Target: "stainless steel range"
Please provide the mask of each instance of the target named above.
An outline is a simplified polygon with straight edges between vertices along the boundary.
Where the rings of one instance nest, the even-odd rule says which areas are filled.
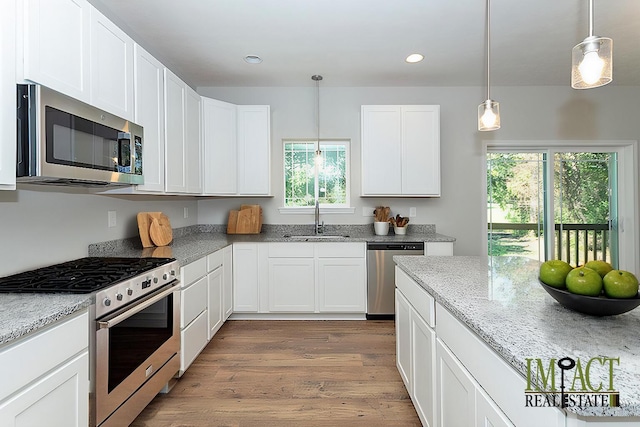
[[[90,426],[125,426],[130,424],[142,410],[179,370],[180,330],[180,299],[178,273],[180,264],[172,258],[114,258],[88,257],[6,277],[0,279],[0,292],[43,293],[90,293],[93,303],[90,307],[90,378],[91,384],[90,407]]]

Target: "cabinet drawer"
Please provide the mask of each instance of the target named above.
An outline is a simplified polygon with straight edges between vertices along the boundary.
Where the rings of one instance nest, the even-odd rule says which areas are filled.
[[[207,272],[211,272],[219,267],[223,265],[223,253],[224,249],[221,249],[211,254],[206,257],[207,261]]]
[[[435,299],[429,294],[403,271],[399,267],[395,267],[396,286],[404,295],[418,313],[427,323],[432,329],[435,325]]]
[[[207,271],[207,258],[203,257],[185,266],[181,267],[181,282],[182,287],[186,287],[200,278],[206,275]]]
[[[21,340],[0,352],[0,376],[2,383],[0,390],[0,400],[2,400],[20,388],[36,379],[88,347],[89,329],[89,323],[88,314],[86,313],[48,328],[30,337]]]
[[[182,374],[191,364],[208,343],[207,313],[203,312],[186,328],[181,333],[181,366],[180,370]]]
[[[293,243],[283,242],[281,243],[269,243],[268,252],[268,258],[314,258],[314,243]]]
[[[343,243],[327,242],[316,243],[316,253],[319,258],[364,258],[366,251],[366,244],[358,242],[345,242]]]
[[[203,277],[195,283],[182,290],[181,307],[181,328],[187,327],[199,314],[207,308],[207,278]]]

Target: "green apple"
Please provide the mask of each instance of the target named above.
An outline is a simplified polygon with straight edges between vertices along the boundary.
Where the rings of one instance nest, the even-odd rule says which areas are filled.
[[[613,298],[634,298],[638,293],[639,285],[638,280],[634,274],[630,272],[622,270],[613,270],[606,274],[603,280],[604,284],[604,291],[607,296]]]
[[[567,262],[560,260],[550,260],[541,264],[539,273],[539,277],[542,282],[550,286],[557,288],[565,288],[565,280],[568,274],[573,268]]]
[[[602,278],[608,273],[614,269],[611,264],[605,261],[599,260],[592,260],[584,264],[585,267],[590,268],[594,270],[599,273]]]
[[[599,274],[594,270],[584,266],[576,268],[569,272],[566,278],[566,286],[568,291],[575,294],[591,296],[598,296],[601,294],[603,286],[603,281]]]

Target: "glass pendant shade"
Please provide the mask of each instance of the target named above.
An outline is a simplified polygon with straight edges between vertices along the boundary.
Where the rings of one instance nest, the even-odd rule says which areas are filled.
[[[589,36],[582,42],[575,46],[572,50],[572,61],[571,84],[572,88],[577,89],[584,89],[593,88],[605,85],[612,81],[612,46],[613,42],[610,38],[595,36]]]
[[[478,106],[478,131],[491,131],[496,130],[500,128],[500,123],[499,102],[489,99],[488,99]]]

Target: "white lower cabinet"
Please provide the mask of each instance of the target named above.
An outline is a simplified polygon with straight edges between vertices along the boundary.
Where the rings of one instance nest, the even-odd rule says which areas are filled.
[[[411,380],[414,405],[423,425],[432,427],[436,425],[434,421],[436,418],[436,402],[434,398],[434,392],[436,385],[436,365],[434,356],[436,343],[436,336],[435,332],[415,310],[411,310]]]
[[[89,405],[89,361],[88,350],[89,324],[88,315],[86,312],[11,344],[0,352],[0,376],[2,383],[0,390],[0,425],[9,427],[30,426],[65,427],[83,427],[88,425],[89,421],[88,409]]]
[[[466,370],[447,348],[443,345],[441,340],[438,339],[436,344],[437,396],[438,408],[437,412],[438,416],[438,425],[443,426],[475,426],[475,411],[476,387],[472,378]]]
[[[259,266],[258,248],[259,244],[253,243],[233,243],[233,296],[234,312],[258,312],[259,290]]]
[[[208,285],[208,339],[210,340],[220,328],[223,323],[222,301],[223,283],[223,267],[220,265],[207,275]]]
[[[268,310],[271,312],[304,312],[311,313],[315,311],[315,293],[314,262],[314,258],[270,258],[268,264],[268,277],[269,297]]]
[[[402,379],[408,391],[412,390],[411,389],[411,307],[408,301],[398,289],[395,290],[395,316],[396,338],[396,364]]]
[[[222,295],[223,305],[223,319],[226,321],[233,312],[233,248],[231,244],[223,249],[223,280],[222,289],[223,297]]]
[[[201,258],[181,268],[182,293],[181,298],[181,355],[180,370],[178,376],[181,376],[188,368],[208,342],[208,337],[207,318],[208,314],[207,299],[208,288],[207,267],[206,258]]]
[[[453,256],[453,242],[425,242],[425,256]]]

